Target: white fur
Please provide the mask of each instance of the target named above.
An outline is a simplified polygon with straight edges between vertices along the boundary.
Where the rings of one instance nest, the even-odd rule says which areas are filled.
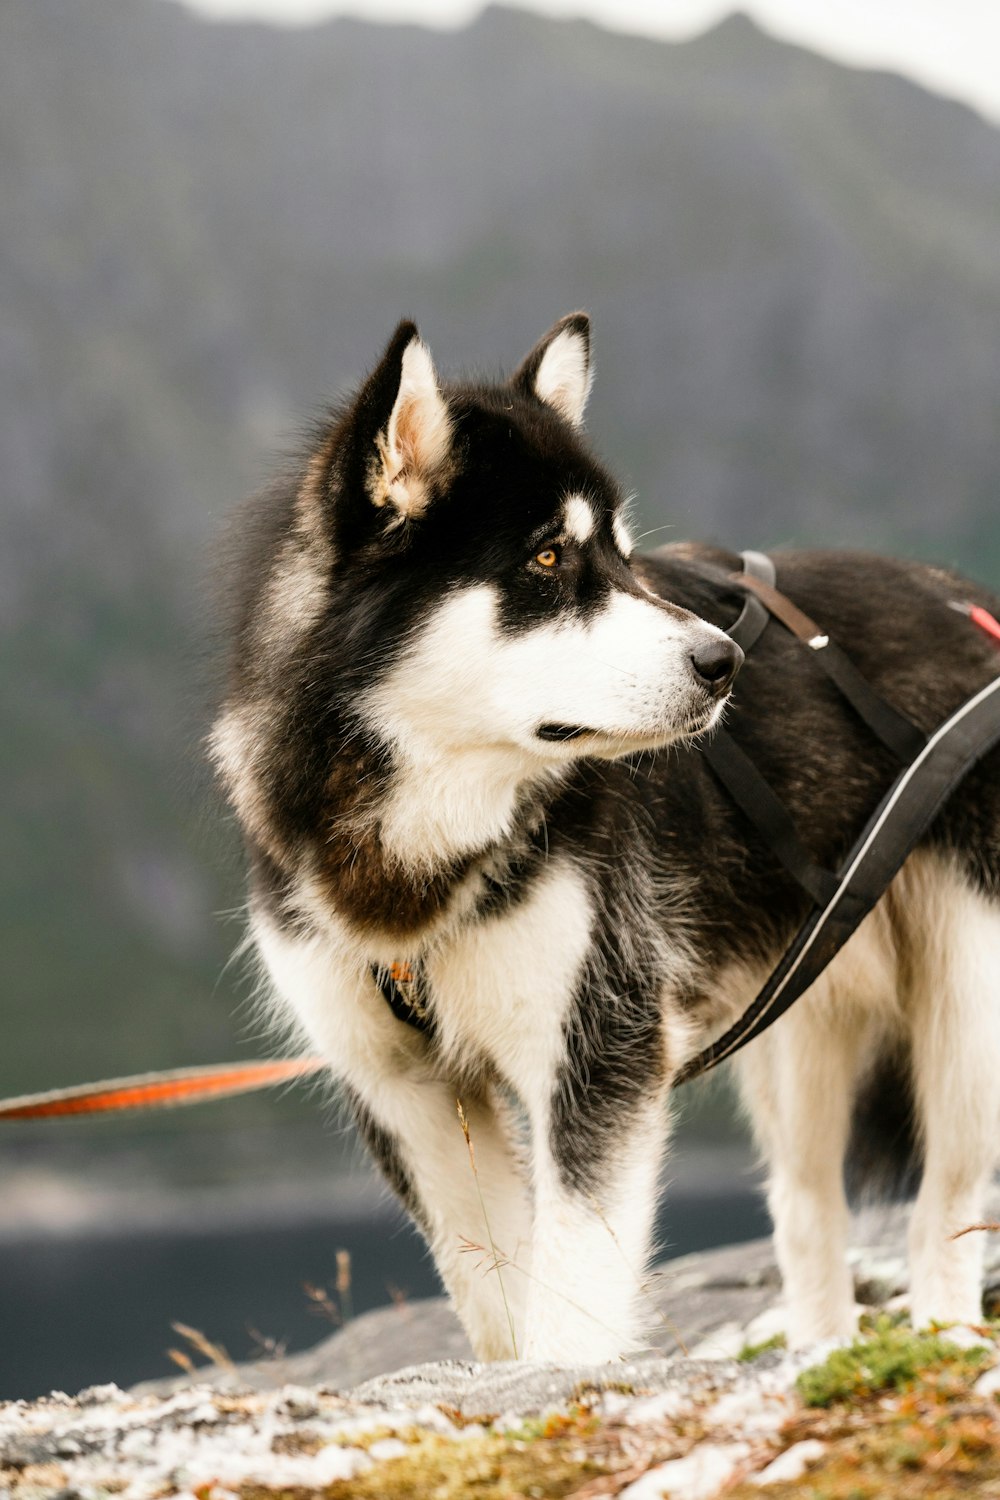
[[[512,637],[498,628],[496,594],[489,585],[457,590],[440,606],[412,647],[364,706],[367,718],[394,750],[401,768],[381,825],[387,846],[405,859],[422,850],[429,859],[478,848],[508,832],[521,787],[580,757],[582,742],[552,743],[538,739],[537,729],[547,722],[582,726],[595,732],[587,740],[588,753],[610,758],[662,745],[713,720],[691,671],[689,655],[706,634],[722,634],[701,620],[681,618],[648,601],[617,591],[590,621],[563,620]]]
[[[982,1220],[985,1194],[1000,1153],[1000,912],[969,888],[954,871],[944,883],[928,880],[924,871],[923,921],[918,928],[907,1004],[914,1051],[917,1114],[925,1150],[924,1175],[910,1225],[911,1308],[917,1326],[938,1322],[980,1322],[984,1235],[976,1232],[952,1242],[952,1233]]]
[[[521,1279],[483,1270],[490,1237],[505,1254],[516,1255],[530,1242],[531,1227],[527,1188],[519,1168],[515,1133],[506,1104],[492,1092],[462,1098],[476,1154],[477,1183],[457,1113],[458,1090],[452,1079],[432,1064],[424,1037],[393,1017],[366,970],[358,950],[348,939],[286,937],[258,914],[253,921],[254,938],[280,998],[311,1045],[329,1059],[332,1075],[352,1087],[384,1130],[391,1134],[426,1216],[428,1236],[436,1262],[475,1348],[483,1358],[513,1358],[523,1320]],[[487,1246],[486,1253],[463,1250],[464,1244]],[[513,1338],[503,1294],[515,1318]]]
[[[595,529],[595,519],[592,505],[581,495],[571,495],[565,500],[563,508],[566,531],[571,538],[581,545],[585,544],[593,534]]]
[[[283,546],[268,585],[260,617],[261,645],[270,651],[288,649],[317,621],[327,603],[328,590],[323,557],[314,544],[305,548],[292,539]]]
[[[590,899],[580,874],[566,861],[549,865],[526,898],[507,915],[462,928],[428,954],[426,974],[434,994],[441,1049],[452,1065],[459,1068],[470,1052],[486,1057],[534,1115],[545,1105],[564,1047],[564,1022],[590,942],[593,920]]]
[[[534,386],[537,397],[549,405],[574,426],[581,426],[591,384],[592,376],[587,339],[573,329],[565,329],[554,337],[545,350],[535,375]]]
[[[563,1183],[551,1150],[553,1134],[547,1112],[533,1123],[536,1236],[528,1301],[525,1357],[547,1362],[584,1363],[615,1359],[641,1344],[643,1283],[655,1211],[657,1178],[668,1129],[664,1094],[648,1099],[641,1114],[630,1114],[608,1166],[606,1188],[601,1198],[571,1192]]]
[[[620,512],[615,512],[612,522],[612,528],[615,542],[626,561],[630,558],[634,545],[631,533],[627,524]]]
[[[496,1229],[493,1236],[511,1262],[506,1286],[517,1290],[519,1308],[526,1304],[525,1325],[519,1343],[522,1356],[552,1360],[613,1357],[629,1345],[634,1335],[635,1280],[623,1264],[617,1239],[626,1243],[636,1265],[645,1264],[652,1191],[631,1192],[616,1170],[617,1193],[603,1209],[565,1188],[553,1158],[550,1110],[554,1084],[564,1053],[568,1011],[591,940],[592,906],[581,877],[568,863],[551,866],[523,904],[504,917],[461,932],[428,960],[427,974],[434,993],[443,1049],[452,1059],[474,1046],[480,1046],[520,1100],[529,1121],[534,1226],[531,1241],[515,1252]],[[638,1164],[640,1175],[655,1175],[658,1153],[655,1149]],[[592,1287],[602,1288],[602,1306],[594,1307]]]
[[[267,702],[249,702],[227,706],[215,723],[208,741],[209,753],[244,827],[267,847],[270,839],[269,802],[263,786],[263,772],[271,736]]]
[[[321,939],[285,936],[260,914],[253,919],[254,938],[284,1007],[310,1045],[329,1059],[332,1075],[348,1084],[393,1138],[423,1208],[434,1257],[479,1356],[595,1360],[614,1357],[638,1342],[641,1277],[648,1253],[658,1165],[666,1132],[664,1099],[652,1098],[621,1139],[601,1201],[566,1188],[552,1153],[551,1100],[563,1054],[570,1007],[590,946],[594,917],[585,881],[570,862],[553,863],[518,906],[502,917],[455,929],[435,942],[424,971],[434,997],[438,1049],[432,1055],[423,1036],[394,1019],[367,972],[370,953],[334,921]],[[477,1076],[486,1062],[516,1094],[529,1124],[530,1171],[521,1166],[524,1153],[512,1115],[494,1087],[465,1089],[453,1080]],[[459,1094],[468,1120],[476,1170],[462,1134],[455,1105]]]
[[[734,1060],[740,1086],[770,1170],[769,1199],[793,1345],[852,1333],[857,1316],[846,1261],[848,1216],[841,1175],[854,1087],[879,1047],[907,1035],[912,1043],[919,1123],[926,1148],[924,1178],[909,1230],[914,1322],[978,1322],[981,1315],[982,1236],[974,1234],[952,1243],[950,1233],[982,1217],[983,1197],[1000,1149],[1000,914],[940,858],[914,856],[887,895],[818,981],[788,1014]],[[757,975],[734,1004],[741,1005],[764,975]]]

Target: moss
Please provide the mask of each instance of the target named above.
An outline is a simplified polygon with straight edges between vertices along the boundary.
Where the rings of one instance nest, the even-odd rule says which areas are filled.
[[[736,1357],[741,1362],[751,1362],[763,1353],[778,1349],[786,1348],[786,1338],[784,1334],[779,1333],[766,1340],[755,1344],[744,1345]]]
[[[980,1369],[979,1351],[960,1351],[940,1335],[917,1335],[884,1318],[885,1327],[864,1343],[880,1347],[885,1354],[883,1372],[894,1384],[868,1385],[846,1397],[841,1393],[826,1406],[809,1408],[782,1430],[782,1441],[789,1446],[806,1439],[818,1439],[826,1450],[801,1478],[767,1487],[768,1500],[790,1500],[807,1495],[812,1500],[949,1500],[976,1495],[1000,1495],[1000,1425],[995,1402],[976,1397],[971,1389]],[[727,1500],[758,1500],[762,1490],[746,1481],[727,1493]],[[918,1354],[930,1355],[930,1362],[922,1366]]]
[[[289,1432],[283,1432],[276,1434],[271,1443],[272,1452],[276,1454],[297,1455],[316,1455],[326,1444],[326,1438],[313,1430],[302,1429]]]
[[[834,1350],[822,1364],[802,1372],[797,1381],[798,1391],[807,1406],[825,1407],[834,1402],[856,1399],[880,1391],[904,1389],[930,1368],[949,1362],[975,1368],[988,1357],[982,1349],[962,1350],[948,1340],[945,1334],[915,1332],[904,1324],[884,1316],[877,1319],[870,1333],[857,1338],[849,1347]]]
[[[588,1453],[578,1434],[522,1439],[509,1434],[491,1434],[458,1442],[431,1435],[405,1455],[379,1463],[375,1468],[350,1480],[336,1481],[321,1491],[296,1487],[275,1489],[246,1484],[237,1490],[241,1500],[348,1500],[432,1500],[511,1500],[514,1496],[532,1500],[561,1500],[595,1477],[610,1472],[611,1466]]]
[[[621,1380],[609,1380],[597,1382],[588,1380],[580,1382],[574,1389],[573,1394],[574,1401],[585,1404],[597,1400],[609,1392],[613,1392],[628,1396],[633,1396],[641,1393],[632,1382]]]

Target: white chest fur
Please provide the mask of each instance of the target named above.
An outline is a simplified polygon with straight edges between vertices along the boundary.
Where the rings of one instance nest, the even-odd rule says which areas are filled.
[[[489,1062],[519,1095],[529,1112],[548,1101],[563,1047],[564,1026],[590,947],[594,914],[585,881],[569,861],[552,861],[522,899],[505,913],[484,920],[460,921],[426,958],[425,973],[435,1014],[438,1063],[457,1075]],[[252,922],[254,938],[286,1015],[290,1014],[310,1040],[330,1057],[334,1074],[353,1082],[359,1072],[395,1070],[401,1048],[419,1068],[427,1063],[422,1035],[395,1021],[371,978],[370,961],[344,933],[307,938],[282,934],[260,914]]]
[[[460,1062],[485,1056],[529,1106],[550,1089],[562,1047],[567,1014],[578,985],[591,940],[593,916],[585,881],[568,861],[550,864],[522,901],[507,912],[457,931],[428,960],[426,969],[444,1058]]]

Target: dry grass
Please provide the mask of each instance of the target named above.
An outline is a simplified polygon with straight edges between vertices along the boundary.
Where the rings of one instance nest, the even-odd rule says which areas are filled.
[[[497,1277],[509,1329],[513,1360],[519,1358],[513,1318],[502,1278],[502,1266],[508,1263],[498,1250],[494,1241],[480,1181],[469,1123],[460,1097],[456,1102],[458,1117],[465,1141],[481,1208],[489,1246],[491,1264],[487,1267],[487,1271],[494,1271]],[[476,1249],[480,1248],[467,1241],[463,1244],[462,1249]]]
[[[212,1341],[201,1331],[183,1323],[174,1321],[171,1325],[173,1331],[181,1336],[191,1348],[204,1357],[212,1366],[232,1373],[235,1368],[233,1361],[223,1346]],[[196,1368],[186,1351],[171,1349],[167,1351],[170,1358],[189,1374]]]

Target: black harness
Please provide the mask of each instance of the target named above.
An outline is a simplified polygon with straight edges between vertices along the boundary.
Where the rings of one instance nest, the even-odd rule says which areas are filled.
[[[834,642],[774,588],[775,566],[763,553],[743,553],[747,601],[729,634],[748,651],[773,615],[816,652],[817,660],[861,718],[903,766],[835,873],[817,865],[800,841],[789,813],[764,777],[724,730],[701,748],[710,767],[783,864],[813,900],[813,909],[753,1002],[728,1031],[686,1064],[674,1081],[679,1084],[710,1070],[766,1030],[815,982],[877,902],[964,776],[1000,739],[1000,676],[994,679],[928,735],[879,696]]]
[[[804,643],[853,709],[902,767],[836,872],[818,865],[800,840],[791,815],[772,787],[727,731],[721,730],[699,747],[713,773],[813,903],[812,910],[753,1002],[728,1031],[687,1063],[673,1081],[681,1084],[714,1068],[770,1026],[812,985],[870,912],[963,777],[1000,739],[1000,675],[978,692],[929,735],[880,696],[828,634],[775,588],[775,564],[762,552],[743,552],[743,573],[736,576],[746,589],[745,605],[728,633],[748,654],[773,616]],[[433,1032],[433,1014],[426,1002],[421,966],[396,964],[371,970],[378,987],[396,1019],[426,1033]]]

